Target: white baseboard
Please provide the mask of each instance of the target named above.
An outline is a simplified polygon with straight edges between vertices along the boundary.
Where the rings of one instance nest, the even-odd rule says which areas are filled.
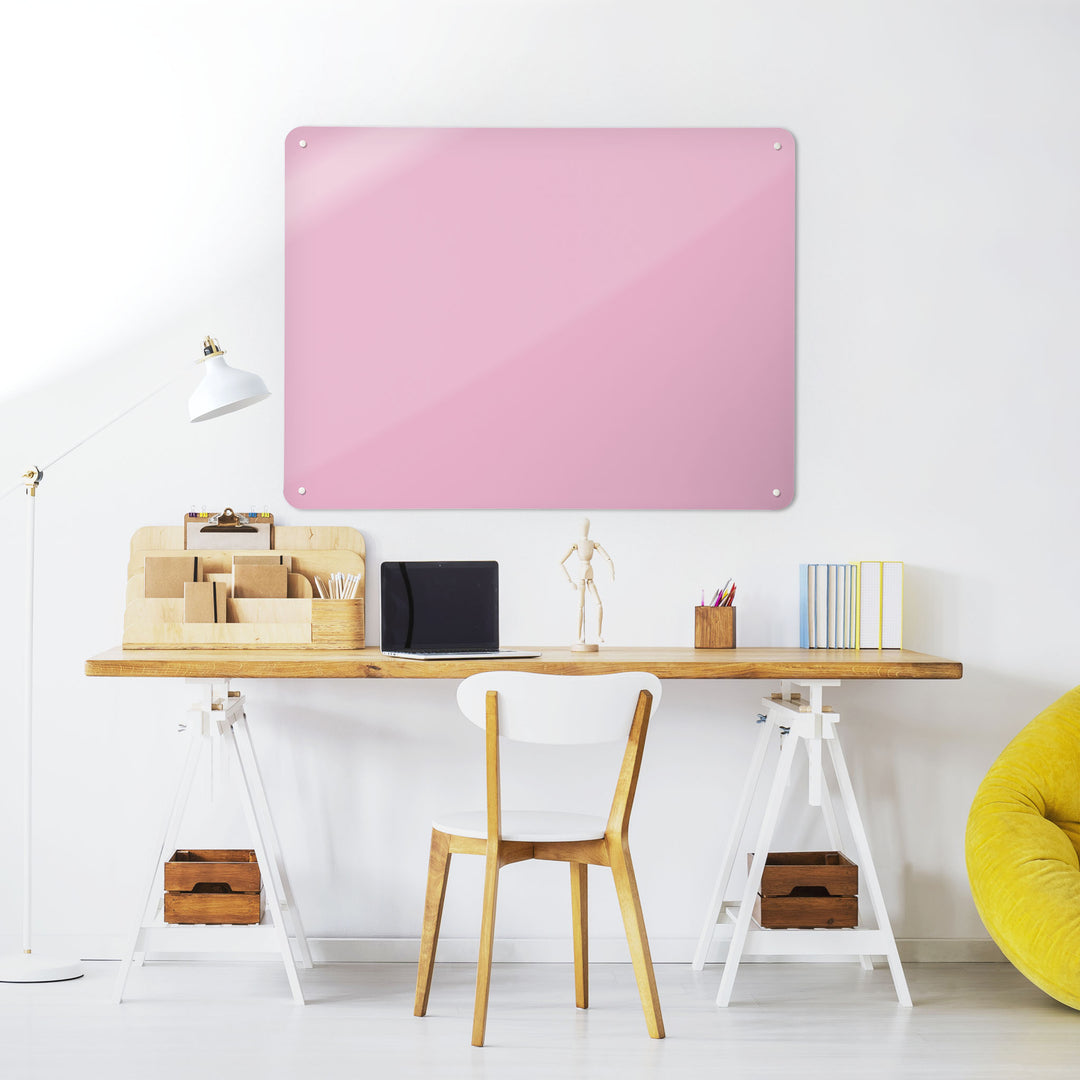
[[[418,938],[312,938],[308,940],[315,962],[404,963],[416,964],[419,952]],[[901,958],[905,963],[968,963],[1005,962],[1003,954],[991,939],[898,939]],[[126,941],[121,935],[46,935],[35,941],[35,953],[89,960],[112,960],[120,958]],[[509,963],[572,963],[572,943],[568,939],[496,939],[494,961]],[[650,945],[654,962],[660,964],[690,964],[697,945],[695,938],[651,938]],[[625,939],[592,937],[588,944],[592,963],[630,963]],[[445,938],[438,943],[438,961],[446,963],[476,963],[477,939]],[[835,957],[760,957],[745,957],[743,963],[798,961],[803,962],[836,962]],[[722,963],[727,943],[715,942],[708,963]],[[0,953],[15,951],[18,942],[13,938],[0,937]]]
[[[309,940],[313,959],[328,962],[418,962],[419,942],[413,939],[356,939],[324,938]],[[995,943],[988,939],[906,939],[897,942],[902,961],[909,963],[942,963],[1005,962],[1005,958]],[[560,939],[495,939],[494,962],[519,963],[573,963],[572,942]],[[698,944],[694,939],[650,939],[650,950],[655,964],[690,964]],[[589,938],[590,961],[594,963],[630,963],[628,945],[623,938]],[[476,939],[448,939],[439,941],[437,960],[444,963],[475,963],[478,947]],[[744,958],[743,963],[780,962],[836,962],[835,956],[809,957],[758,956]],[[723,963],[727,943],[716,943],[710,951],[708,963]]]

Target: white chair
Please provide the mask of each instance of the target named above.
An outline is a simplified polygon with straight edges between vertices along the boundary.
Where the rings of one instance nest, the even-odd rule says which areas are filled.
[[[418,1017],[426,1014],[451,854],[476,854],[487,858],[472,1037],[472,1045],[483,1046],[489,995],[498,877],[503,865],[533,858],[569,862],[574,943],[576,1005],[588,1008],[587,867],[591,864],[611,867],[649,1035],[663,1039],[664,1029],[646,932],[627,840],[629,822],[651,709],[661,696],[660,681],[652,674],[635,672],[590,676],[566,676],[504,671],[473,675],[458,687],[457,702],[468,719],[486,731],[487,810],[440,815],[433,824],[423,930],[414,1011]],[[501,805],[499,735],[513,741],[567,745],[627,742],[607,819],[552,810],[503,812]]]

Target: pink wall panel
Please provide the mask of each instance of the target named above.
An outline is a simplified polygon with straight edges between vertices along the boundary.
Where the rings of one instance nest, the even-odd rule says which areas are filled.
[[[311,127],[290,132],[285,148],[286,497],[294,506],[312,508],[780,508],[794,495],[795,144],[790,133],[777,129],[387,129]]]

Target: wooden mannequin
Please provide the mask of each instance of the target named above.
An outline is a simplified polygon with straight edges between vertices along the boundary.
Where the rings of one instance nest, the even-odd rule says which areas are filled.
[[[595,582],[591,561],[594,551],[599,552],[608,563],[613,581],[615,576],[613,560],[601,544],[590,539],[588,535],[590,524],[589,519],[585,518],[582,523],[582,536],[573,543],[562,559],[560,564],[571,586],[578,589],[579,597],[578,628],[578,641],[571,647],[572,651],[598,651],[598,644],[588,644],[585,640],[585,599],[587,590],[592,594],[597,606],[597,639],[603,642],[602,633],[603,607]],[[566,563],[575,552],[579,561],[579,578],[576,582],[566,567]]]

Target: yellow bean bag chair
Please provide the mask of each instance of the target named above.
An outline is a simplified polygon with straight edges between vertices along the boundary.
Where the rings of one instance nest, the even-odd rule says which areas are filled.
[[[1080,1010],[1080,747],[1080,690],[1078,686],[1038,715],[1004,749],[978,788],[967,823],[966,862],[974,901],[987,930],[1014,966],[1037,986],[1062,1003]]]

